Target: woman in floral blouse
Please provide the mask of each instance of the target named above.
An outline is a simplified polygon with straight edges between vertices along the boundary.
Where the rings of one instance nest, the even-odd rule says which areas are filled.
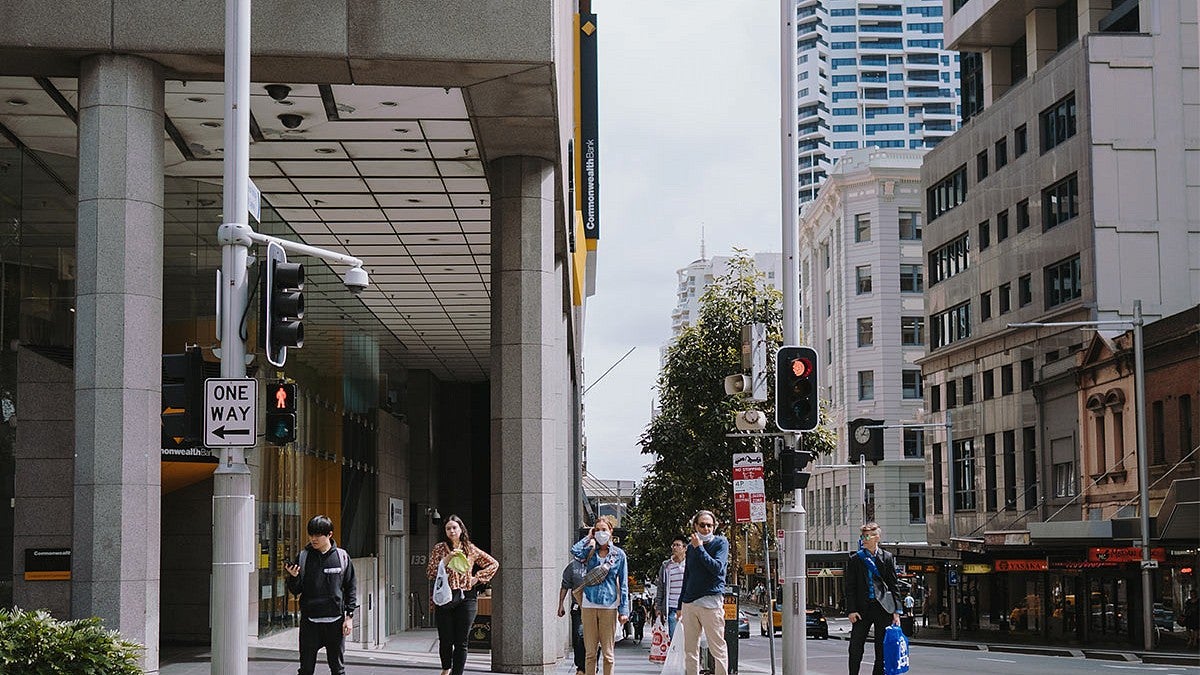
[[[439,650],[442,670],[440,675],[462,675],[466,661],[469,631],[475,619],[477,608],[477,585],[488,582],[496,573],[499,566],[496,560],[471,542],[465,524],[457,515],[449,515],[444,526],[445,537],[435,545],[428,559],[427,576],[431,581],[437,577],[439,564],[444,562],[448,581],[454,597],[446,604],[435,607],[434,613],[439,639]],[[452,565],[456,557],[459,561]]]

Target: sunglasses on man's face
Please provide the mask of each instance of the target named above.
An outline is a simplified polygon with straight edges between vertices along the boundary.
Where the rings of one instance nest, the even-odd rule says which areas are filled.
[[[715,524],[710,522],[698,522],[696,525],[697,528],[711,528],[715,527]]]

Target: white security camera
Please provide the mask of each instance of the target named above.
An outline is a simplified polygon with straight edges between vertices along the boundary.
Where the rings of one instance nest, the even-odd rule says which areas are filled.
[[[753,409],[734,413],[735,425],[738,431],[761,431],[765,429],[766,423],[766,415],[758,410]]]
[[[354,267],[347,270],[342,281],[346,287],[352,294],[357,295],[361,294],[369,285],[369,280],[368,273],[361,267]]]
[[[727,395],[738,395],[748,393],[752,388],[751,377],[741,374],[727,376],[724,380],[724,390]]]

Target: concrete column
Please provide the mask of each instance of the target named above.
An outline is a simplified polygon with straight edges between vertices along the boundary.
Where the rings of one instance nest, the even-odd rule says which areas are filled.
[[[561,494],[569,483],[557,452],[561,407],[556,405],[561,377],[563,295],[554,257],[554,165],[533,157],[504,157],[489,165],[492,192],[491,462],[493,549],[502,567],[494,584],[492,651],[492,671],[511,673],[549,673],[562,653],[557,616],[551,611],[557,598],[558,580],[567,552]]]
[[[984,104],[986,110],[1012,86],[1012,72],[1011,68],[1012,50],[1006,47],[993,47],[983,53],[984,91]]]
[[[1026,16],[1027,66],[1027,76],[1031,76],[1051,59],[1057,52],[1056,10],[1052,8],[1040,8],[1030,11]]]
[[[76,404],[72,616],[99,616],[108,627],[145,646],[144,671],[158,671],[160,535],[160,359],[162,338],[163,200],[163,131],[164,81],[158,64],[138,57],[106,54],[85,58],[81,65],[79,123],[78,277],[75,354],[75,400]]]

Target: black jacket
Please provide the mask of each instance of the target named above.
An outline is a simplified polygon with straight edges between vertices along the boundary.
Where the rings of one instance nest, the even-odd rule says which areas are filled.
[[[335,544],[323,555],[308,544],[305,566],[296,577],[287,576],[288,590],[299,597],[302,618],[327,618],[351,615],[358,606],[355,587],[356,581],[352,562],[347,554],[345,570]]]
[[[870,600],[867,586],[870,582],[868,568],[855,552],[850,555],[844,571],[845,603],[846,614],[855,613],[864,614]],[[896,603],[896,608],[901,612],[903,607],[898,591],[894,556],[882,548],[877,548],[876,565],[881,578]]]

